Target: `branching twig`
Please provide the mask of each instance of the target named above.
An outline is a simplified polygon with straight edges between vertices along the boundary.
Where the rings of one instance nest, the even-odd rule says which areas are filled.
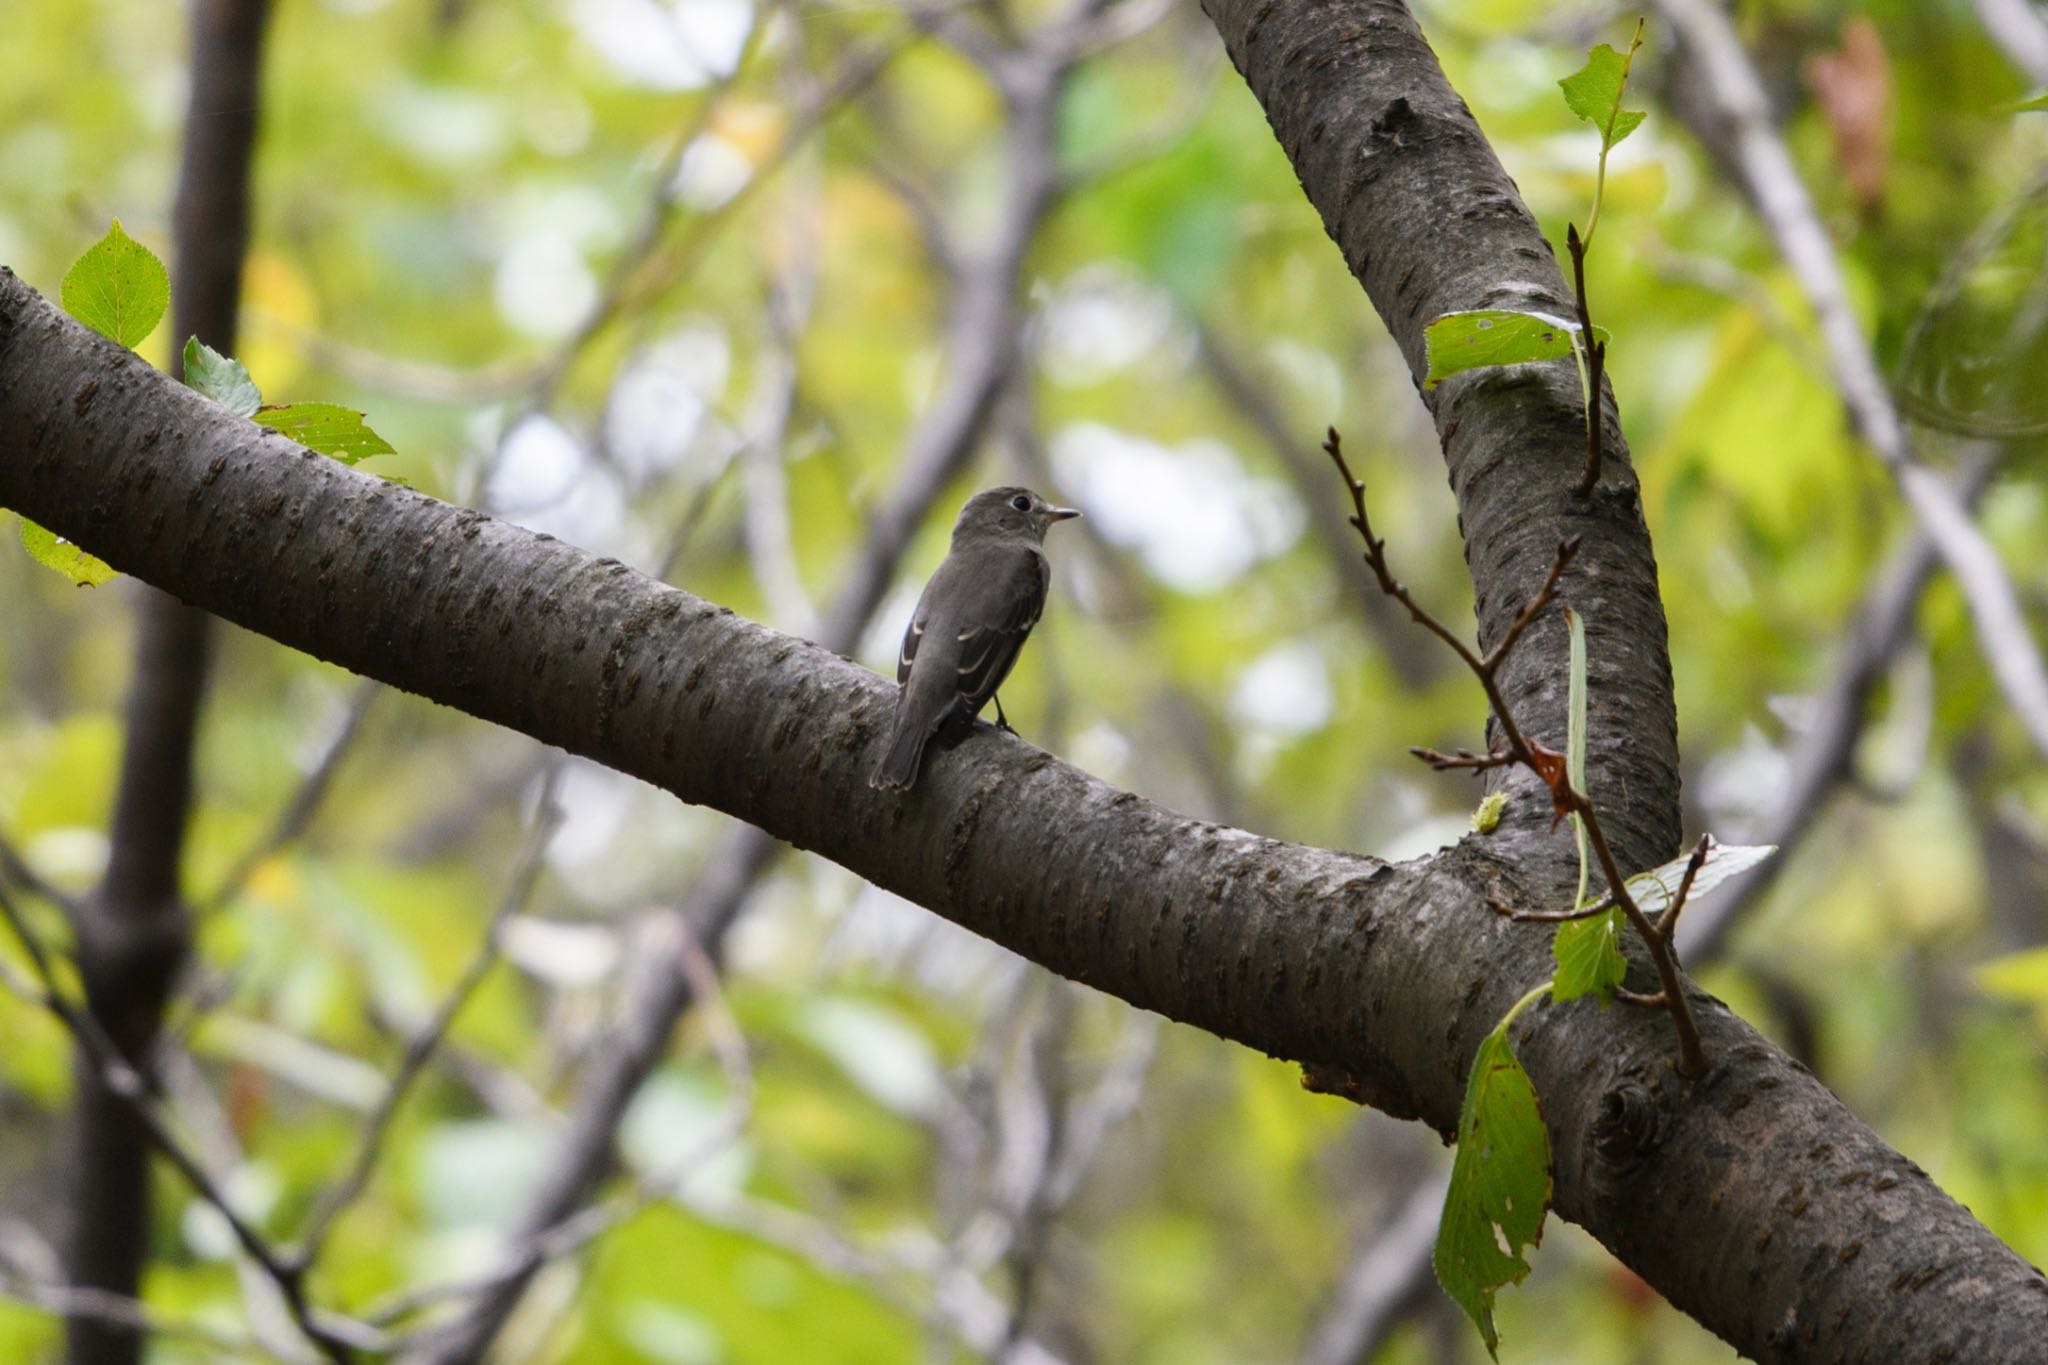
[[[1365,544],[1365,559],[1384,592],[1407,608],[1413,618],[1454,650],[1482,684],[1503,742],[1484,757],[1464,751],[1452,756],[1416,751],[1434,767],[1482,770],[1515,764],[1527,768],[1547,785],[1557,816],[1578,815],[1607,884],[1607,898],[1620,907],[1649,949],[1661,983],[1657,1002],[1669,1008],[1680,1042],[1680,1073],[1692,1078],[1705,1074],[1705,1059],[1696,1025],[1683,992],[1672,948],[1633,899],[1590,799],[1570,783],[1564,754],[1527,739],[1515,720],[1499,684],[1500,667],[1531,621],[1554,601],[1560,580],[1576,556],[1581,542],[1575,536],[1561,543],[1541,586],[1516,614],[1494,647],[1481,657],[1415,599],[1393,575],[1385,557],[1385,542],[1372,533],[1361,481],[1355,477],[1342,453],[1339,434],[1331,427],[1324,448],[1337,467],[1352,497],[1353,522]],[[1616,997],[1644,1004],[1643,999],[1620,993]]]
[[[1690,895],[1696,878],[1715,844],[1711,834],[1702,834],[1688,862],[1672,902],[1660,915],[1655,925],[1658,935],[1669,945],[1672,941],[1679,915]]]
[[[66,1027],[108,1091],[129,1107],[150,1143],[174,1166],[196,1195],[222,1217],[240,1248],[276,1288],[298,1329],[328,1358],[341,1363],[353,1359],[353,1352],[380,1339],[369,1326],[315,1311],[305,1294],[302,1274],[235,1210],[225,1191],[171,1129],[158,1109],[151,1079],[123,1055],[94,1017],[66,996],[50,956],[29,927],[9,893],[0,888],[0,916],[20,942],[34,969],[36,1001]]]
[[[345,1176],[320,1196],[289,1262],[301,1275],[317,1261],[338,1218],[359,1198],[374,1171],[393,1118],[415,1079],[426,1067],[456,1018],[500,956],[504,924],[529,899],[542,866],[541,858],[564,816],[554,797],[561,766],[559,761],[548,768],[530,830],[515,861],[513,875],[488,924],[480,947],[426,1025],[413,1035],[398,1066],[365,1126],[353,1161]]]

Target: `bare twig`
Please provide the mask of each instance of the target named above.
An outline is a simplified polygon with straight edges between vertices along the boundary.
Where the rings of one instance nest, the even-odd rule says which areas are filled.
[[[324,801],[343,760],[359,738],[368,712],[385,687],[372,680],[364,680],[351,697],[341,724],[263,838],[244,851],[212,893],[199,902],[195,912],[202,918],[226,905],[238,896],[260,864],[301,837]]]
[[[1714,847],[1712,834],[1702,834],[1688,862],[1676,892],[1670,904],[1660,915],[1655,924],[1657,933],[1668,945],[1672,941],[1680,913],[1686,904],[1698,875]]]
[[[1585,276],[1586,243],[1575,224],[1568,224],[1567,239],[1568,251],[1572,262],[1575,303],[1585,357],[1586,393],[1587,460],[1575,491],[1582,497],[1591,493],[1599,480],[1603,458],[1604,415],[1603,391],[1605,343],[1597,338],[1590,313]]]
[[[35,973],[37,1001],[66,1027],[105,1088],[131,1111],[146,1138],[179,1173],[196,1195],[222,1217],[241,1250],[276,1288],[299,1330],[329,1359],[346,1363],[356,1349],[377,1336],[365,1325],[314,1310],[305,1294],[302,1275],[235,1209],[225,1191],[197,1157],[185,1147],[158,1110],[152,1080],[122,1055],[91,1013],[71,1001],[58,981],[53,960],[29,927],[11,896],[0,888],[0,914],[27,954]]]
[[[499,957],[505,921],[529,900],[542,868],[543,856],[564,815],[554,796],[561,768],[559,760],[548,767],[529,831],[515,861],[509,884],[493,912],[480,947],[427,1023],[411,1039],[377,1106],[365,1124],[353,1161],[344,1177],[327,1188],[316,1203],[289,1263],[302,1274],[316,1263],[338,1218],[360,1197],[373,1172],[394,1117],[415,1079],[425,1068],[455,1020]]]
[[[1564,754],[1527,739],[1515,720],[1498,682],[1501,665],[1530,622],[1553,602],[1562,576],[1576,556],[1580,544],[1576,536],[1561,543],[1540,588],[1518,611],[1494,647],[1482,658],[1423,606],[1393,577],[1385,556],[1385,542],[1373,535],[1364,499],[1364,484],[1354,476],[1342,452],[1340,436],[1331,428],[1324,447],[1342,475],[1353,502],[1353,522],[1365,544],[1365,559],[1384,591],[1408,609],[1412,617],[1453,649],[1481,683],[1502,735],[1502,746],[1487,756],[1418,754],[1434,766],[1480,769],[1505,766],[1500,755],[1535,774],[1549,788],[1557,815],[1578,815],[1607,885],[1607,895],[1620,907],[1646,945],[1661,982],[1660,1002],[1669,1008],[1680,1045],[1679,1071],[1689,1077],[1703,1076],[1706,1066],[1698,1031],[1680,981],[1675,955],[1631,895],[1591,800],[1571,783]]]
[[[274,1354],[252,1336],[226,1331],[195,1319],[171,1317],[134,1298],[95,1288],[46,1283],[0,1270],[0,1298],[66,1318],[86,1318],[148,1336],[190,1341],[221,1357],[273,1362]]]

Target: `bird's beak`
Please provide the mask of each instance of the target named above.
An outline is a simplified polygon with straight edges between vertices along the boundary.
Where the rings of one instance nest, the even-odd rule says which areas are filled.
[[[1079,509],[1055,507],[1050,509],[1047,514],[1049,521],[1056,522],[1081,517],[1082,513]]]

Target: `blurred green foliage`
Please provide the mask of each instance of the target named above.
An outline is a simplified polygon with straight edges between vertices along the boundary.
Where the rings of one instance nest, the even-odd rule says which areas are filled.
[[[975,247],[1000,199],[1002,102],[974,62],[923,39],[809,137],[794,112],[853,54],[905,34],[889,6],[776,8],[726,91],[706,84],[679,32],[712,46],[745,4],[330,1],[279,6],[270,36],[240,359],[264,393],[360,409],[396,450],[372,469],[539,525],[777,625],[746,524],[745,433],[765,377],[786,348],[799,377],[779,457],[796,583],[826,603],[943,368],[947,286],[898,187],[907,181]],[[1342,429],[1399,573],[1448,621],[1469,623],[1470,590],[1433,430],[1406,373],[1200,13],[1187,6],[1084,63],[1061,102],[1056,155],[1074,180],[1029,256],[1031,441],[999,440],[932,512],[861,658],[881,668],[961,496],[1014,475],[1085,505],[1088,531],[1054,545],[1055,597],[1003,700],[1024,735],[1123,785],[1275,836],[1406,856],[1461,834],[1475,793],[1412,765],[1406,746],[1475,744],[1482,703],[1418,632],[1370,624],[1359,579],[1310,528],[1309,500],[1342,497],[1334,475],[1295,473],[1325,424]],[[754,1077],[746,1124],[686,1188],[547,1272],[511,1333],[537,1360],[747,1362],[976,1359],[959,1324],[1015,1292],[991,1237],[1030,1131],[1016,1116],[1037,1056],[1082,1097],[1143,1043],[1145,1025],[1113,1002],[1053,984],[833,868],[790,857],[767,877],[732,944],[725,989]],[[1937,582],[1873,711],[1857,770],[1708,980],[2029,1258],[2048,1258],[2048,991],[2035,947],[2048,935],[2048,780],[1991,686],[1958,595]],[[1742,841],[1780,790],[1784,749],[1903,522],[1885,479],[1846,429],[1795,289],[1754,220],[1667,106],[1671,56],[1652,27],[1630,89],[1653,115],[1612,157],[1590,283],[1661,562],[1693,828]],[[197,994],[173,1011],[212,1099],[205,1121],[248,1156],[235,1190],[264,1229],[287,1236],[348,1158],[379,1078],[473,953],[509,873],[544,756],[518,737],[396,695],[378,697],[307,835],[267,854],[201,924]],[[1944,466],[1986,428],[2011,447],[1983,514],[2030,604],[2048,601],[2038,419],[2044,118],[2010,109],[2029,90],[1961,2],[1762,0],[1739,10],[1882,353]],[[1291,1067],[1166,1027],[1137,1098],[1054,1217],[1034,1301],[1042,1339],[1081,1358],[1194,1364],[1292,1359],[1352,1247],[1440,1157],[1432,1140],[1300,1089]],[[541,883],[313,1278],[314,1295],[350,1312],[481,1266],[615,1013],[637,923],[683,896],[727,823],[610,774],[571,765]],[[0,260],[49,294],[112,217],[166,259],[183,102],[184,9],[132,0],[55,0],[9,13],[10,78],[0,91]],[[131,625],[123,586],[79,591],[15,552],[0,554],[0,832],[60,887],[89,889],[103,865]],[[1559,104],[1556,81],[1624,23],[1598,6],[1435,0],[1419,9],[1450,73],[1554,241],[1590,198],[1597,137]],[[347,714],[356,684],[335,670],[229,631],[207,708],[185,878],[201,905],[266,833]],[[1561,1227],[1497,1316],[1515,1361],[1727,1360],[1731,1356],[1571,1229]],[[47,1229],[51,1145],[69,1088],[65,1039],[36,1008],[0,993],[0,1221]],[[1887,159],[1875,200],[1853,190],[1806,69],[1866,18],[1888,54]],[[688,1024],[628,1128],[627,1164],[655,1176],[736,1100],[702,1018]],[[234,1326],[246,1320],[224,1239],[166,1174],[148,1299],[165,1313]],[[653,256],[624,273],[622,304],[574,356],[560,353],[637,235],[677,136],[703,119]],[[1382,1362],[1485,1357],[1446,1301],[1397,1332]],[[1278,452],[1204,364],[1211,343],[1249,370],[1300,448]],[[0,1302],[0,1358],[49,1359],[60,1331],[43,1313]],[[729,215],[714,206],[794,132],[793,154]],[[534,367],[560,358],[563,380],[535,412]],[[158,1360],[207,1360],[207,1348],[164,1341]]]

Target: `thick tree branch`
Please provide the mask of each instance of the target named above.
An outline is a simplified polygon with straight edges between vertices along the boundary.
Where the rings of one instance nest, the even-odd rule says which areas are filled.
[[[131,571],[274,638],[593,758],[760,825],[1070,977],[1272,1053],[1346,1071],[1383,1107],[1452,1128],[1470,1056],[1510,1000],[1549,973],[1548,936],[1489,914],[1488,894],[1540,906],[1570,900],[1574,859],[1531,779],[1490,773],[1514,798],[1498,833],[1402,867],[1187,820],[984,727],[934,764],[911,795],[882,797],[863,784],[894,698],[890,685],[830,654],[554,541],[333,464],[206,404],[70,323],[11,276],[0,276],[0,429],[15,451],[0,463],[0,499]],[[1694,996],[1702,1037],[1720,1068],[1689,1089],[1674,1080],[1663,1018],[1578,1004],[1535,1012],[1517,1041],[1552,1128],[1558,1208],[1737,1348],[1757,1357],[2024,1359],[2048,1329],[2043,1281],[1804,1072],[1714,1001]],[[1445,310],[1513,300],[1557,310],[1563,284],[1534,226],[1402,6],[1361,0],[1286,7],[1215,2],[1211,11],[1337,238],[1419,373],[1422,322]],[[1567,535],[1586,543],[1567,595],[1592,627],[1592,796],[1616,793],[1611,839],[1624,866],[1644,867],[1677,847],[1675,737],[1661,612],[1624,443],[1610,429],[1604,485],[1583,503],[1568,492],[1584,456],[1577,384],[1551,366],[1450,382],[1430,395],[1468,537],[1483,644],[1497,640]],[[1562,741],[1563,632],[1539,621],[1503,671],[1503,691],[1532,734]]]

